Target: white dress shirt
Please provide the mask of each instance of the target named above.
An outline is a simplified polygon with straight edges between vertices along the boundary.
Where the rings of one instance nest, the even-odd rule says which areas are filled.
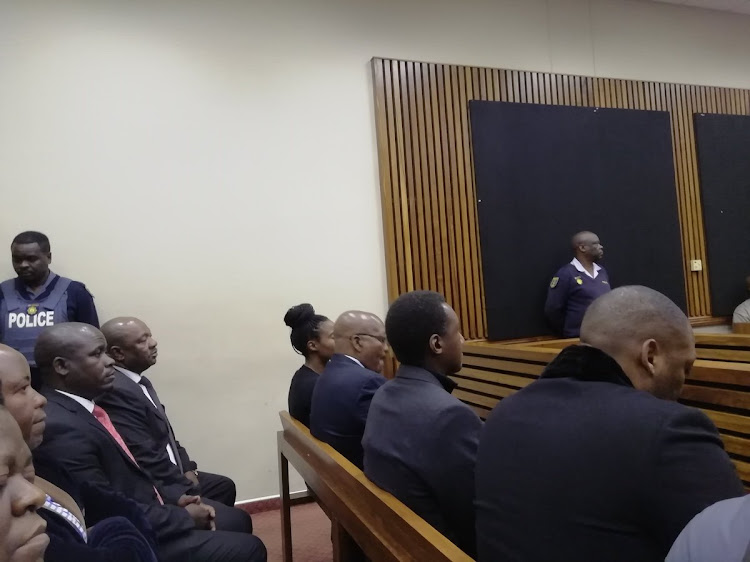
[[[79,396],[75,395],[56,389],[56,391],[74,400],[83,406],[89,413],[93,414],[93,412],[95,405],[93,401],[84,398]]]
[[[360,367],[365,368],[363,364],[357,359],[351,356],[347,355],[344,356],[346,357],[358,364]]]
[[[591,278],[595,279],[602,268],[598,264],[594,263],[594,271],[593,275],[587,271],[578,259],[574,258],[570,263],[580,272],[585,274]]]
[[[141,376],[135,373],[121,367],[115,365],[115,369],[126,376],[140,387],[144,394],[156,409],[159,410],[154,400],[150,395],[147,388],[141,384]],[[176,466],[178,466],[174,452],[170,444],[167,442],[166,449],[171,462]]]

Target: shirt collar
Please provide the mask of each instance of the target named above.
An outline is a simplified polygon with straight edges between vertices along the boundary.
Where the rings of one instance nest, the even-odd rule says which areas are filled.
[[[88,412],[93,414],[93,411],[95,406],[94,402],[85,398],[56,389],[56,391],[72,399],[84,407]]]
[[[578,259],[575,258],[570,262],[579,272],[584,273],[590,277],[595,278],[597,277],[598,273],[602,268],[598,264],[594,263],[594,272],[593,276],[586,270]]]
[[[348,355],[344,355],[344,356],[358,364],[360,367],[365,368],[363,364],[357,359],[353,357]]]
[[[131,371],[119,366],[115,366],[114,368],[121,373],[137,384],[140,384],[142,376],[135,373]]]
[[[439,383],[449,394],[459,385],[453,380],[447,376],[418,366],[406,365],[402,364],[399,368],[396,375],[397,378],[412,379],[428,382],[432,384]]]
[[[41,300],[46,297],[45,293],[50,289],[50,286],[59,276],[50,270],[48,272],[48,276],[44,283],[36,294],[32,294],[29,288],[23,282],[20,277],[16,277],[15,284],[16,288],[19,294],[27,300],[32,300],[36,299]]]

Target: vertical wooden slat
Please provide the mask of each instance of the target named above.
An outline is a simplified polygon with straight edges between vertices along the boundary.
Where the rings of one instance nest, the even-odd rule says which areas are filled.
[[[460,301],[457,270],[455,266],[456,260],[456,235],[452,217],[452,188],[454,184],[452,180],[450,156],[452,148],[449,138],[449,120],[447,107],[449,107],[449,87],[445,80],[446,68],[442,65],[437,65],[435,74],[436,84],[434,88],[438,103],[439,124],[436,130],[436,137],[439,129],[440,143],[440,148],[437,152],[442,163],[442,170],[439,170],[439,188],[443,203],[441,207],[441,220],[443,224],[442,228],[445,234],[444,245],[444,273],[448,289],[445,299],[454,304]]]
[[[441,290],[460,316],[466,338],[486,338],[486,324],[468,104],[470,99],[669,111],[671,117],[675,174],[689,310],[692,316],[705,316],[711,313],[703,222],[693,116],[696,112],[750,115],[750,90],[680,85],[520,71],[418,63],[386,59],[372,59],[377,143],[389,298],[418,287]],[[703,272],[689,272],[689,259],[704,259]]]
[[[476,201],[475,197],[470,128],[468,112],[468,101],[474,98],[474,84],[471,73],[467,71],[463,89],[461,90],[464,96],[462,100],[462,132],[464,136],[464,171],[466,183],[466,189],[461,199],[462,228],[467,239],[472,239],[473,243],[464,245],[464,262],[467,268],[467,286],[469,306],[467,313],[468,328],[466,332],[472,337],[480,331],[481,312],[481,301],[478,296],[481,289],[480,268],[478,257],[479,244],[478,231],[478,222],[475,218]]]
[[[468,231],[464,229],[461,213],[461,199],[466,192],[466,178],[463,165],[463,149],[464,139],[461,127],[462,98],[460,93],[463,87],[463,69],[456,67],[451,67],[453,118],[452,129],[455,142],[455,149],[452,155],[452,165],[454,166],[457,179],[453,193],[454,222],[457,233],[457,256],[456,263],[460,271],[461,308],[459,316],[461,320],[463,333],[468,334],[467,328],[468,324],[469,294],[467,281],[468,275],[464,258],[465,253],[464,245],[472,242],[467,240]]]
[[[427,139],[427,128],[425,96],[423,90],[423,63],[414,63],[414,94],[417,122],[417,134],[415,140],[415,162],[418,162],[418,168],[415,163],[415,176],[418,180],[418,202],[421,196],[421,208],[420,225],[424,242],[425,254],[422,258],[422,264],[423,286],[431,289],[436,287],[436,270],[434,266],[436,259],[435,245],[432,225],[433,221],[431,190],[431,184],[432,178],[430,174],[431,162],[429,158],[429,149]]]
[[[421,287],[427,283],[426,248],[424,225],[424,209],[422,197],[418,139],[418,121],[416,107],[414,75],[414,62],[406,62],[402,69],[402,83],[405,87],[401,94],[404,99],[404,113],[408,120],[405,120],[405,132],[407,164],[407,180],[411,223],[414,233],[412,240],[415,285]]]

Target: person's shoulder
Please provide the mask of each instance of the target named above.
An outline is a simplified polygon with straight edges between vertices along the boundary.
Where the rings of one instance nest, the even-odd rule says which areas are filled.
[[[570,263],[566,263],[557,270],[554,277],[557,279],[565,279],[579,275],[574,265]]]
[[[69,284],[67,290],[69,295],[79,295],[93,297],[92,293],[87,289],[86,285],[82,282],[73,280],[69,280]]]

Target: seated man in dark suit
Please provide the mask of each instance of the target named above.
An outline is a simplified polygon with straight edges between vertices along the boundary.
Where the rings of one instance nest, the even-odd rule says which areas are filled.
[[[114,490],[136,501],[148,519],[157,537],[159,560],[191,560],[204,562],[266,560],[266,551],[260,540],[248,533],[216,530],[215,511],[197,496],[185,495],[174,501],[162,494],[149,474],[141,468],[112,423],[106,411],[94,402],[114,386],[114,362],[106,353],[106,340],[98,329],[79,323],[65,323],[47,328],[40,335],[35,348],[36,362],[42,372],[46,386],[44,394],[48,402],[46,409],[47,416],[43,442],[34,453],[35,461],[56,462],[80,486],[87,483]]]
[[[38,512],[47,523],[47,532],[50,542],[45,554],[45,562],[156,562],[155,549],[155,539],[150,525],[135,502],[113,492],[89,487],[82,491],[70,482],[65,482],[67,491],[43,479],[43,470],[37,470],[34,484],[46,494],[46,500]],[[21,353],[0,343],[0,395],[6,407],[20,427],[24,440],[33,452],[43,441],[46,399],[31,387],[30,367]],[[84,520],[81,505],[80,493],[88,497],[90,507]],[[106,518],[96,519],[104,513]]]
[[[329,444],[354,464],[362,469],[362,438],[371,400],[375,392],[386,380],[381,374],[387,349],[385,328],[381,320],[374,314],[360,311],[349,311],[342,314],[334,325],[334,354],[320,376],[313,392],[310,419],[310,429],[313,436]]]
[[[744,495],[744,490],[713,423],[701,411],[675,402],[696,357],[691,326],[684,314],[665,296],[644,286],[618,288],[594,301],[582,319],[581,344],[565,348],[537,380],[498,404],[488,418],[481,436],[476,470],[477,490],[477,531],[479,560],[611,561],[663,561],[676,537],[694,515],[718,500]]]
[[[428,291],[414,291],[402,295],[393,302],[386,317],[386,332],[390,346],[401,365],[394,379],[388,381],[377,391],[372,399],[363,440],[365,475],[376,484],[392,494],[466,552],[473,555],[475,551],[474,500],[474,467],[482,422],[472,409],[450,394],[457,384],[447,377],[461,370],[463,340],[457,315],[440,294]]]
[[[104,408],[141,467],[149,473],[168,497],[177,498],[185,494],[200,495],[204,502],[213,505],[220,520],[224,517],[238,518],[247,532],[252,532],[252,521],[247,513],[233,507],[236,493],[235,483],[227,477],[205,472],[198,473],[196,464],[177,440],[163,406],[150,380],[143,376],[144,372],[157,362],[157,343],[146,324],[135,318],[115,318],[102,325],[102,331],[107,341],[108,353],[115,361],[115,379],[113,389],[98,399],[98,404]]]

